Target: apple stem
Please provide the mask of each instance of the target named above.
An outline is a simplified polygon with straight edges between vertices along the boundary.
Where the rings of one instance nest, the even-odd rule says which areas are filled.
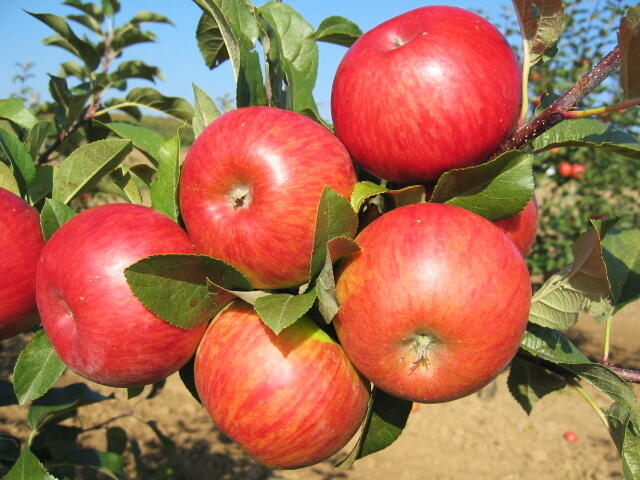
[[[416,367],[421,365],[428,369],[429,361],[428,357],[433,345],[435,342],[427,335],[423,334],[419,334],[414,336],[411,344],[411,348],[415,353],[414,364]]]
[[[246,207],[250,204],[251,200],[251,190],[249,186],[245,185],[239,185],[232,188],[228,196],[229,200],[235,209],[239,208]]]
[[[556,100],[547,108],[531,120],[517,129],[511,137],[504,142],[494,153],[491,158],[495,158],[506,151],[521,149],[527,145],[535,138],[565,119],[565,114],[620,66],[620,50],[618,45],[566,92]]]

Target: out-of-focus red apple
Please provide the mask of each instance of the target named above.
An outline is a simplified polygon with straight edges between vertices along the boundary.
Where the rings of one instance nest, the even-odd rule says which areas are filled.
[[[358,370],[375,385],[392,395],[418,402],[444,402],[473,393],[489,383],[512,359],[518,349],[527,321],[531,298],[531,289],[527,267],[515,246],[492,222],[461,208],[439,204],[416,204],[392,210],[371,223],[355,238],[362,249],[346,260],[339,269],[336,287],[340,308],[334,322],[341,344]]]
[[[119,387],[139,386],[159,381],[179,369],[193,354],[205,330],[205,325],[192,329],[182,329],[165,322],[145,307],[132,293],[124,275],[124,269],[141,259],[150,255],[172,253],[195,254],[188,236],[178,225],[164,215],[147,207],[129,204],[109,204],[84,211],[70,220],[54,233],[43,250],[37,274],[37,302],[43,326],[57,353],[67,366],[84,377],[101,384]]]
[[[561,162],[558,168],[558,172],[561,176],[566,177],[571,176],[572,172],[572,166],[569,162],[565,161],[564,161],[562,162]]]
[[[369,384],[356,372],[341,347],[307,317],[302,318],[276,336],[259,318],[249,305],[235,301],[214,319],[203,338],[196,354],[194,376],[199,396],[211,417],[222,431],[239,444],[260,463],[271,468],[296,468],[317,463],[338,452],[356,432],[365,415],[369,396]]]
[[[198,251],[227,262],[242,271],[255,288],[283,288],[299,285],[308,280],[317,208],[324,186],[330,187],[348,199],[356,181],[355,171],[347,151],[337,138],[322,126],[299,114],[271,107],[247,107],[224,114],[208,126],[194,143],[185,160],[180,180],[180,208],[189,235]]]
[[[509,239],[513,242],[524,257],[526,257],[534,243],[536,236],[539,216],[538,211],[538,206],[534,196],[524,208],[521,212],[513,216],[492,222],[506,234]]]
[[[352,45],[338,67],[332,90],[332,116],[336,133],[359,165],[375,175],[396,183],[411,184],[430,182],[436,179],[446,170],[476,164],[487,160],[514,128],[520,112],[521,98],[521,70],[512,49],[498,30],[480,16],[459,8],[444,6],[430,6],[416,9],[391,19],[367,32]]]
[[[584,164],[578,163],[574,163],[572,167],[570,175],[574,178],[578,179],[582,179],[585,172],[586,172],[587,168]]]
[[[36,273],[39,257],[45,243],[41,231],[38,212],[19,197],[5,189],[0,188],[0,340],[8,338],[25,331],[37,322],[37,315],[35,311],[36,301]]]

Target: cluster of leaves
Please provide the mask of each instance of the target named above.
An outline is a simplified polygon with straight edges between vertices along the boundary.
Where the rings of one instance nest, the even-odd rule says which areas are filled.
[[[140,13],[125,26],[112,29],[109,19],[119,7],[116,0],[104,0],[101,6],[68,0],[64,3],[80,10],[86,15],[68,17],[99,35],[96,43],[77,37],[63,18],[45,14],[32,14],[57,32],[47,43],[63,47],[81,59],[84,65],[66,65],[64,75],[77,77],[81,84],[70,89],[62,75],[51,79],[54,104],[35,115],[15,99],[0,101],[0,117],[8,121],[13,131],[0,129],[0,186],[16,192],[41,210],[41,221],[46,238],[76,213],[73,203],[82,193],[100,188],[133,203],[146,203],[180,222],[177,198],[180,141],[178,134],[167,140],[152,129],[130,123],[111,121],[110,110],[119,109],[136,118],[140,106],[156,108],[191,123],[195,136],[221,113],[214,100],[194,85],[195,106],[148,89],[133,89],[122,99],[102,103],[103,92],[136,75],[155,78],[158,72],[140,64],[119,64],[127,74],[108,73],[109,67],[124,47],[153,38],[139,27],[143,21],[169,21],[151,12]],[[562,334],[584,310],[609,318],[618,309],[639,297],[640,247],[637,230],[625,230],[608,222],[595,222],[574,246],[574,263],[549,279],[534,296],[529,327],[508,379],[512,393],[528,412],[541,396],[570,384],[588,396],[581,384],[588,383],[605,392],[614,402],[606,408],[595,407],[606,423],[622,456],[625,479],[639,479],[640,409],[631,389],[611,368],[590,361]],[[318,204],[308,283],[292,291],[257,291],[235,267],[205,255],[155,255],[127,267],[125,274],[135,296],[167,322],[189,329],[207,322],[222,307],[217,300],[226,291],[252,304],[266,325],[277,334],[309,312],[328,328],[337,310],[333,266],[339,259],[358,250],[355,238],[360,220],[375,208],[382,212],[405,204],[425,201],[421,185],[391,189],[376,179],[359,182],[349,200],[326,188]],[[247,0],[193,0],[203,11],[197,27],[198,43],[206,64],[212,68],[229,60],[237,80],[236,105],[270,105],[297,111],[322,123],[312,94],[317,72],[319,40],[349,46],[361,35],[356,24],[336,15],[326,19],[315,29],[291,7],[275,0],[257,7]],[[43,332],[36,334],[19,357],[14,374],[13,395],[5,389],[1,391],[4,404],[30,404],[28,419],[34,435],[20,451],[16,439],[0,437],[0,464],[13,465],[6,478],[51,478],[40,462],[61,477],[72,475],[67,466],[80,464],[105,471],[115,479],[123,475],[121,459],[127,440],[122,431],[107,429],[108,451],[82,455],[73,449],[80,432],[59,423],[83,405],[107,399],[81,385],[50,389],[65,369]],[[640,147],[635,137],[611,125],[585,119],[564,121],[536,139],[529,149],[509,151],[482,165],[448,171],[439,180],[429,201],[460,206],[493,220],[512,216],[523,209],[533,195],[535,155],[557,147],[577,147],[637,157]],[[388,446],[401,434],[412,404],[375,389],[359,439],[343,466]],[[563,15],[558,1],[543,15],[531,15],[532,2],[515,2],[525,36],[526,70],[545,59],[561,30],[545,16]],[[186,386],[194,393],[192,364],[180,371]],[[135,148],[144,161],[122,163]],[[40,119],[47,111],[54,113],[55,125]],[[631,71],[625,84],[634,85],[640,81]],[[264,66],[256,48],[264,50]],[[68,443],[58,447],[54,440]]]

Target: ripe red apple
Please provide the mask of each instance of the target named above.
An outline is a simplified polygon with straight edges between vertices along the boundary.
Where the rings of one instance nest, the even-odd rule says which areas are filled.
[[[462,208],[440,204],[415,204],[393,210],[371,223],[355,238],[362,250],[345,260],[338,270],[337,292],[340,308],[334,322],[341,344],[356,368],[375,385],[390,394],[410,400],[428,403],[449,401],[475,392],[490,382],[511,360],[518,349],[527,321],[531,298],[531,288],[527,268],[522,257],[512,242],[491,222]]]
[[[240,270],[256,288],[281,288],[299,285],[308,280],[317,207],[324,187],[329,186],[348,199],[356,181],[355,171],[347,151],[337,138],[322,126],[299,114],[271,107],[247,107],[224,114],[209,125],[194,143],[185,160],[180,179],[180,209],[189,235],[198,251],[227,262]]]
[[[566,177],[571,176],[573,170],[572,166],[569,162],[565,161],[564,161],[562,162],[561,162],[558,168],[558,172],[561,176]]]
[[[36,273],[39,257],[45,242],[41,231],[38,212],[19,197],[5,189],[0,188],[0,340],[9,338],[28,329],[37,322],[37,315],[35,311],[36,301]]]
[[[214,319],[204,336],[196,354],[194,372],[196,387],[204,406],[221,431],[238,443],[258,462],[271,468],[297,468],[321,462],[339,451],[356,432],[365,415],[369,396],[369,385],[356,371],[341,348],[309,318],[305,316],[276,336],[260,319],[249,304],[234,301]]]
[[[493,222],[515,245],[524,258],[530,251],[536,237],[539,215],[537,202],[534,196],[524,208],[521,212],[516,215]]]
[[[519,116],[521,101],[521,71],[514,53],[499,31],[478,15],[459,8],[442,6],[431,6],[416,9],[389,20],[367,32],[352,45],[338,67],[332,90],[332,115],[336,134],[346,146],[356,163],[377,176],[398,183],[423,183],[435,180],[446,170],[480,163],[486,160],[513,130]]]
[[[572,167],[570,175],[574,178],[578,179],[582,179],[584,172],[586,172],[587,168],[584,164],[578,163],[574,163]]]
[[[206,328],[183,329],[170,325],[145,308],[130,290],[123,272],[128,266],[149,255],[169,253],[195,253],[185,231],[164,215],[147,207],[129,204],[109,204],[84,211],[63,225],[48,241],[43,251],[37,273],[37,301],[43,326],[60,358],[67,366],[81,375],[95,382],[116,387],[132,387],[159,381],[179,369],[193,354]]]
[[[563,439],[569,443],[574,443],[578,441],[578,437],[576,433],[572,431],[567,431],[563,433]]]

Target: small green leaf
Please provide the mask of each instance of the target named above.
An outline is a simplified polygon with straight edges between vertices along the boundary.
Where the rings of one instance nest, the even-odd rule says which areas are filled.
[[[318,205],[315,225],[313,251],[312,251],[310,271],[310,281],[313,281],[320,272],[325,264],[327,252],[327,243],[334,238],[342,236],[350,238],[353,238],[357,230],[358,222],[357,216],[348,200],[347,200],[329,187],[325,187]]]
[[[90,70],[95,70],[100,63],[101,57],[95,47],[90,43],[79,38],[64,19],[56,15],[44,13],[38,13],[26,12],[47,25],[73,47],[73,53],[85,62]]]
[[[38,123],[38,119],[24,106],[22,98],[9,98],[0,100],[0,118],[8,120],[26,129],[31,129]]]
[[[92,390],[85,383],[76,383],[60,388],[55,388],[51,389],[42,397],[34,401],[28,411],[27,422],[32,429],[37,431],[41,430],[44,425],[56,419],[65,418],[77,408],[82,406],[91,404],[114,398],[113,394],[108,396],[104,396]]]
[[[258,52],[241,50],[239,60],[239,71],[237,79],[236,100],[236,104],[238,107],[267,105],[266,91],[264,87],[262,74]]]
[[[196,29],[196,36],[199,49],[204,59],[206,66],[210,69],[215,68],[230,58],[221,32],[214,18],[209,13],[202,13]]]
[[[65,204],[53,199],[46,199],[45,204],[41,212],[40,219],[41,226],[45,240],[48,240],[55,232],[59,228],[76,214],[75,210]]]
[[[165,214],[174,220],[177,220],[179,215],[178,200],[178,188],[180,169],[180,138],[178,134],[162,143],[156,153],[156,157],[158,164],[158,171],[154,181],[150,184],[151,202],[153,208]]]
[[[96,19],[88,15],[67,15],[66,18],[75,22],[102,36],[103,34],[100,24],[96,20]]]
[[[18,196],[21,196],[20,190],[17,182],[11,170],[8,166],[1,162],[0,163],[0,187],[13,193]]]
[[[21,141],[13,134],[1,128],[0,129],[0,151],[9,159],[13,172],[21,191],[26,194],[28,186],[35,180],[36,174],[36,167],[27,149]]]
[[[154,42],[156,38],[155,32],[149,31],[144,31],[140,29],[138,24],[129,23],[120,26],[115,29],[112,38],[111,47],[116,52],[120,52],[124,49],[133,45],[144,43]]]
[[[36,168],[36,177],[33,182],[28,188],[28,196],[32,205],[35,205],[43,199],[51,194],[53,186],[53,177],[54,167],[50,165],[38,165]]]
[[[385,195],[389,196],[393,201],[396,208],[417,203],[421,203],[425,201],[425,189],[423,185],[412,185],[414,186],[409,186],[399,189],[386,191]]]
[[[52,123],[47,121],[42,121],[37,123],[36,123],[30,131],[27,138],[26,144],[32,159],[36,159],[41,148],[49,135],[53,133],[54,127]]]
[[[128,440],[127,434],[125,430],[120,427],[114,426],[116,427],[109,427],[106,432],[107,446],[107,451],[120,455],[121,455],[125,452]]]
[[[58,166],[54,170],[52,195],[54,199],[66,204],[83,192],[95,185],[102,177],[110,172],[121,163],[131,150],[131,141],[118,139],[107,139],[81,146],[77,149]]]
[[[50,75],[49,88],[51,95],[56,103],[56,114],[55,119],[59,132],[68,128],[82,117],[87,106],[87,101],[92,93],[90,90],[73,91],[69,90],[66,79]]]
[[[362,181],[356,183],[352,192],[350,201],[354,211],[359,212],[366,200],[377,195],[388,191],[387,188],[369,181]]]
[[[578,318],[579,313],[588,310],[592,303],[600,302],[608,297],[610,288],[607,276],[607,271],[602,256],[602,248],[599,236],[594,228],[590,227],[573,245],[574,261],[571,265],[549,278],[545,283],[533,296],[529,317],[529,321],[542,326],[564,330],[574,325]]]
[[[618,44],[620,48],[621,72],[621,84],[626,98],[631,98],[640,97],[640,66],[637,60],[640,55],[640,5],[629,8],[626,14],[621,21],[618,33]]]
[[[156,23],[163,23],[171,25],[175,24],[167,17],[161,14],[160,14],[146,10],[142,10],[134,15],[131,19],[129,23],[137,24],[142,23],[147,23],[151,22]]]
[[[620,309],[624,306],[640,297],[640,230],[619,231],[614,229],[609,231],[604,238],[602,243],[604,258],[606,265],[608,277],[611,284],[611,298],[616,310]]]
[[[312,307],[316,297],[316,291],[313,289],[305,293],[299,295],[285,294],[273,294],[261,297],[256,300],[254,307],[263,322],[277,335],[284,329],[293,324],[307,312]]]
[[[163,78],[161,73],[158,67],[151,66],[139,60],[133,60],[120,63],[115,71],[109,75],[110,80],[114,83],[132,78],[139,78],[148,80],[154,82],[156,78],[161,79]]]
[[[323,20],[314,34],[315,41],[321,41],[349,47],[362,35],[361,29],[353,22],[341,16],[330,16]]]
[[[137,106],[151,109],[165,113],[179,119],[189,122],[193,119],[193,110],[190,104],[185,100],[179,97],[168,97],[163,95],[155,89],[146,87],[139,87],[131,90],[126,97],[126,101]]]
[[[336,466],[343,468],[350,468],[356,460],[381,450],[392,444],[400,435],[405,426],[412,407],[412,402],[392,396],[374,387],[371,397],[361,436],[347,458]]]
[[[29,448],[24,448],[20,454],[19,458],[8,473],[3,478],[3,480],[57,480],[55,477],[48,473],[37,457],[33,454]]]
[[[80,0],[64,0],[62,3],[65,5],[70,6],[79,10],[89,15],[93,18],[100,23],[102,23],[104,19],[104,16],[101,8],[95,3],[87,2],[85,3]]]
[[[511,363],[509,375],[507,384],[510,392],[516,401],[520,404],[527,414],[531,414],[534,404],[540,399],[548,394],[566,387],[566,380],[560,376],[529,360],[525,357],[520,356],[516,356]]]
[[[539,136],[532,142],[533,150],[537,152],[557,147],[568,146],[584,146],[601,149],[632,158],[640,159],[640,144],[635,137],[617,128],[612,123],[605,123],[589,118],[566,120],[556,125]]]
[[[16,363],[13,375],[15,393],[21,405],[38,398],[45,394],[65,370],[65,366],[62,362],[53,348],[44,330],[40,330],[34,336],[29,343],[21,352]]]
[[[622,463],[622,470],[625,480],[636,480],[640,479],[640,436],[630,419],[630,410],[617,402],[603,410],[608,422],[611,436],[621,457]]]
[[[192,125],[196,139],[208,125],[218,117],[221,115],[213,100],[201,89],[193,82],[195,112]]]
[[[540,0],[533,2],[526,0],[514,0],[513,3],[520,23],[525,53],[525,60],[529,67],[534,65],[542,58],[546,51],[555,46],[561,33],[564,29],[564,6],[562,0]]]
[[[211,298],[207,278],[229,288],[250,289],[250,284],[239,272],[223,262],[206,256],[196,255],[169,254],[148,256],[125,269],[125,276],[133,293],[144,305],[165,321],[180,328],[195,328],[209,321],[224,305],[220,305]]]
[[[512,216],[520,212],[533,196],[534,184],[532,169],[533,155],[514,150],[506,152],[490,162],[470,167],[450,170],[444,173],[438,181],[431,198],[431,202],[449,204],[464,208],[480,215],[492,221]]]
[[[131,399],[141,395],[144,389],[144,386],[139,386],[137,387],[130,387],[126,389],[127,391],[127,399]]]
[[[100,122],[95,122],[109,129],[118,136],[122,138],[131,140],[134,147],[142,152],[157,165],[157,157],[162,144],[165,142],[165,138],[158,132],[149,128],[127,123],[117,122],[112,122],[104,124]]]

